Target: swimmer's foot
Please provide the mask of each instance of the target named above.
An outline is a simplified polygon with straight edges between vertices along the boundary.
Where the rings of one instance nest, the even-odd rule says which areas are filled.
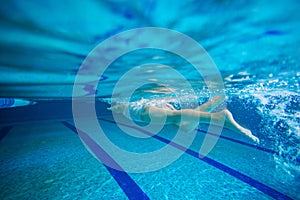
[[[220,112],[214,114],[217,115],[217,120],[219,120],[223,118],[221,117],[225,117],[225,121],[224,126],[227,128],[231,129],[231,130],[239,132],[245,135],[254,141],[254,142],[259,143],[259,138],[258,138],[252,134],[252,132],[250,130],[243,127],[236,122],[233,117],[230,111],[226,109]]]

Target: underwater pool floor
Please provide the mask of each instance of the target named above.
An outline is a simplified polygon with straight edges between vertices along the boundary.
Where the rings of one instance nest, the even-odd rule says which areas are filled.
[[[0,154],[1,164],[0,177],[1,199],[144,199],[274,199],[299,199],[299,181],[292,178],[287,179],[283,172],[277,168],[274,162],[273,154],[266,149],[257,147],[244,137],[225,130],[214,149],[203,160],[196,156],[205,134],[199,130],[193,143],[180,158],[170,165],[157,171],[145,173],[122,173],[105,166],[92,156],[86,149],[78,136],[74,131],[74,124],[71,120],[30,122],[21,124],[12,124],[1,127],[1,137]],[[155,137],[150,138],[146,143],[131,139],[127,134],[123,134],[113,121],[112,116],[98,119],[101,126],[110,130],[110,139],[120,146],[135,151],[137,147],[145,151],[159,148],[172,139],[172,127],[167,127]]]

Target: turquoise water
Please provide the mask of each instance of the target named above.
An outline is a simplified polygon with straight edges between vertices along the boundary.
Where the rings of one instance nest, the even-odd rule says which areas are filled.
[[[0,115],[1,137],[0,199],[183,199],[300,199],[300,153],[300,97],[299,93],[300,71],[300,4],[297,0],[285,1],[189,1],[71,1],[16,1],[5,2],[0,8],[0,74]],[[124,31],[143,27],[160,27],[182,32],[199,43],[208,53],[220,72],[225,89],[221,91],[207,88],[203,77],[183,58],[170,52],[154,49],[140,49],[121,56],[113,62],[99,78],[96,73],[85,73],[80,96],[95,96],[98,122],[114,144],[127,151],[139,153],[151,152],[162,148],[175,137],[177,129],[169,124],[156,136],[144,139],[130,137],[117,126],[111,112],[106,109],[112,101],[137,101],[143,98],[159,101],[167,100],[177,108],[192,108],[223,91],[227,97],[227,107],[239,123],[252,131],[260,140],[259,144],[254,143],[246,137],[225,129],[212,151],[203,159],[196,156],[206,133],[207,126],[200,125],[191,145],[184,151],[178,143],[173,146],[183,154],[173,163],[156,171],[141,173],[119,172],[104,165],[90,154],[75,133],[72,112],[72,97],[75,78],[84,60],[95,47],[106,39]],[[130,70],[139,65],[157,62],[154,66],[142,66],[140,71],[130,80],[130,84],[120,85],[123,93],[129,93],[132,84],[146,80],[152,82],[136,89],[130,99],[111,98],[116,83]],[[192,87],[188,88],[161,65],[169,66],[183,76]],[[163,44],[176,46],[178,41],[166,37]],[[135,127],[128,127],[133,132],[141,132]],[[150,40],[158,41],[162,36],[158,35]],[[99,58],[99,68],[104,67]],[[162,162],[159,157],[154,165]],[[118,49],[118,43],[112,47]]]

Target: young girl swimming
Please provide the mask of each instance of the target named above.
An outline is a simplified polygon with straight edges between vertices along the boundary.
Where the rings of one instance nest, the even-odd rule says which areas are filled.
[[[148,102],[143,99],[139,102],[135,102],[123,104],[118,104],[108,109],[116,113],[121,113],[131,120],[149,123],[150,122],[159,124],[163,123],[176,125],[182,127],[183,130],[187,132],[193,131],[193,130],[198,127],[199,120],[202,123],[208,124],[212,123],[221,124],[225,118],[224,127],[228,128],[232,130],[243,134],[247,136],[255,142],[259,143],[259,139],[251,133],[251,131],[243,127],[236,122],[233,117],[231,112],[229,110],[225,109],[219,112],[211,113],[214,109],[220,105],[225,99],[220,96],[216,96],[209,101],[201,105],[194,109],[186,109],[176,110],[170,103],[166,103],[159,105],[152,104]],[[181,121],[182,116],[187,121]]]

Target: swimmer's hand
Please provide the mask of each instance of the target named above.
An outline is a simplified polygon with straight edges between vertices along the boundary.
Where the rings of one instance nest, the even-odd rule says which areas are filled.
[[[120,103],[118,104],[113,106],[109,108],[106,109],[116,113],[123,113],[126,107],[126,105]]]

